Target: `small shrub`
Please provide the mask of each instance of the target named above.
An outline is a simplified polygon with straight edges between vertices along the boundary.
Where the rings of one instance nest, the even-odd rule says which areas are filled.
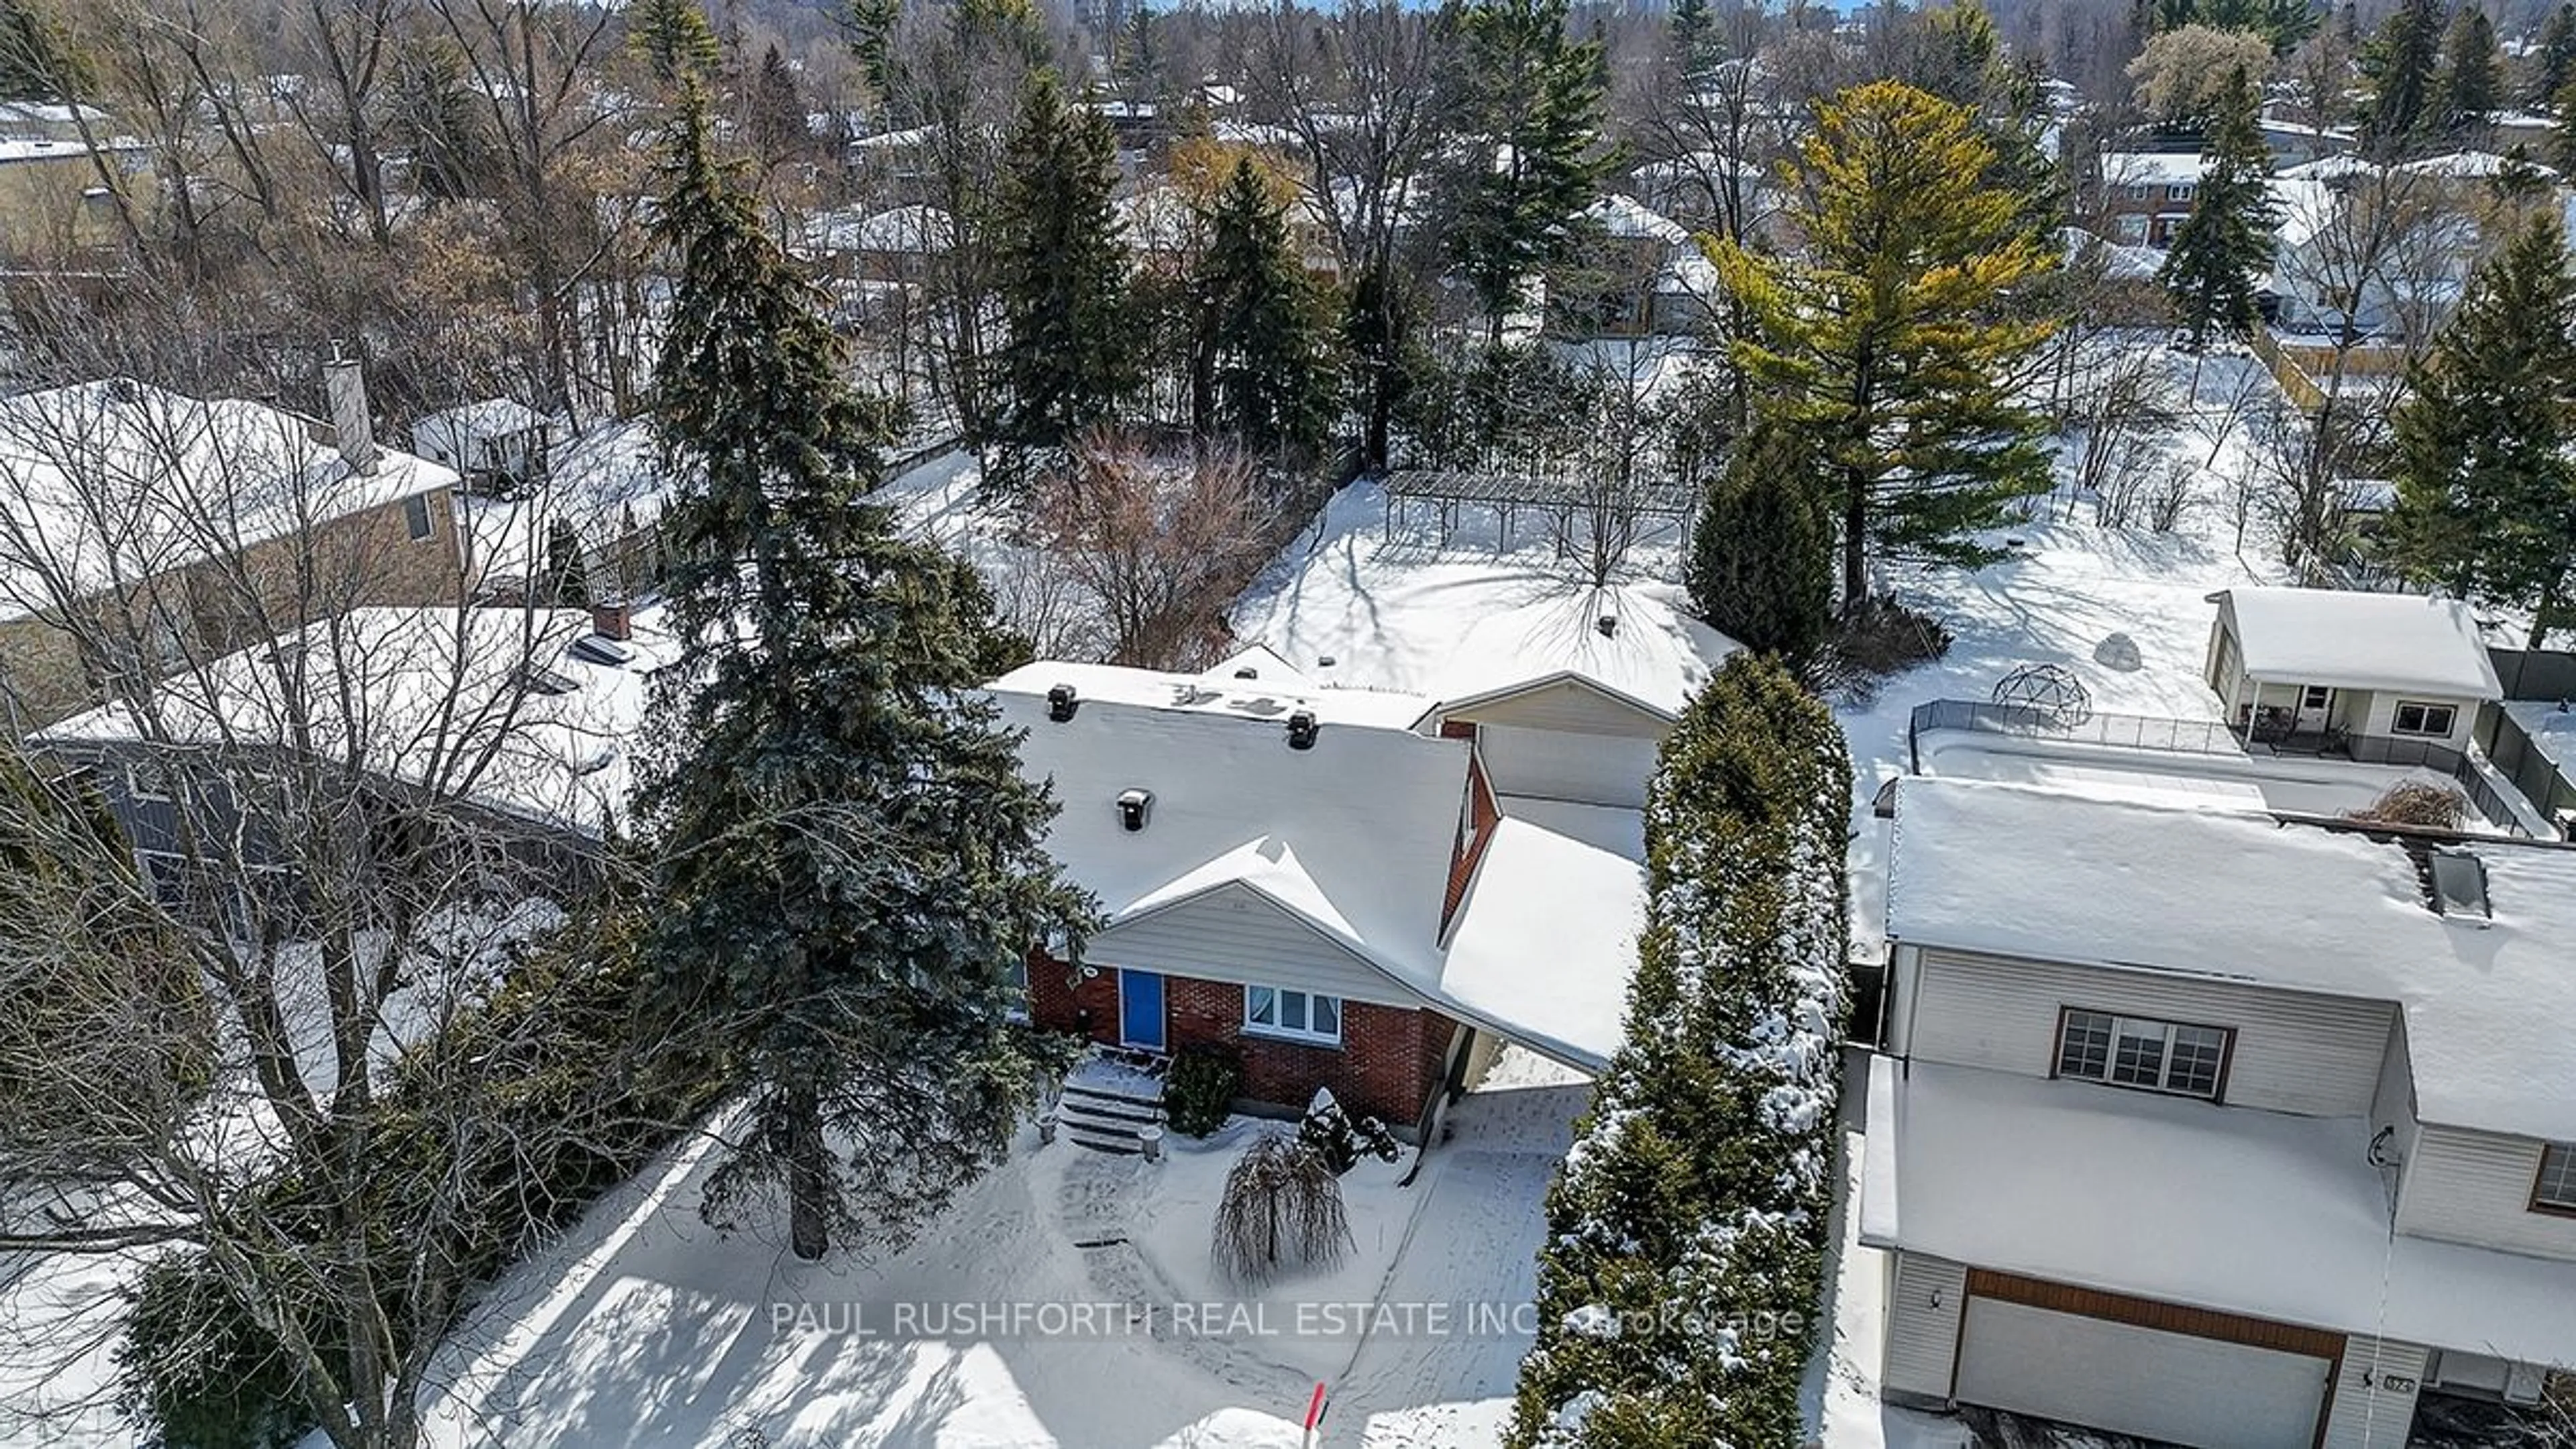
[[[2465,825],[2470,805],[2460,792],[2448,786],[2424,781],[2402,781],[2391,786],[2368,806],[2345,814],[2350,821],[2455,831]]]
[[[116,1353],[124,1374],[123,1407],[155,1425],[165,1449],[282,1449],[301,1440],[311,1419],[299,1396],[292,1365],[275,1340],[255,1325],[201,1250],[175,1252],[154,1262],[140,1277]]]
[[[1228,1175],[1216,1218],[1212,1251],[1220,1267],[1238,1282],[1260,1282],[1286,1264],[1329,1268],[1352,1245],[1337,1176],[1316,1152],[1294,1137],[1267,1131],[1249,1144]]]
[[[1365,1154],[1392,1163],[1400,1157],[1400,1148],[1389,1128],[1379,1118],[1367,1117],[1355,1124],[1328,1089],[1318,1088],[1300,1124],[1298,1139],[1321,1158],[1336,1176],[1347,1174]]]
[[[1172,1130],[1194,1137],[1206,1137],[1224,1124],[1243,1078],[1239,1058],[1230,1048],[1213,1044],[1197,1044],[1183,1049],[1176,1057],[1165,1082],[1164,1107],[1167,1121]]]
[[[1908,608],[1890,596],[1881,595],[1862,601],[1839,620],[1834,637],[1813,666],[1814,681],[1820,688],[1842,692],[1859,703],[1874,697],[1880,680],[1944,656],[1952,642],[1952,634],[1933,616]]]

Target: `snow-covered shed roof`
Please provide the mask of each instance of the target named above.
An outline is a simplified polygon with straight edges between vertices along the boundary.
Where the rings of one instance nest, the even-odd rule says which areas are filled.
[[[2576,1265],[2389,1232],[2386,1190],[2370,1159],[2367,1121],[2235,1109],[2108,1086],[1917,1062],[1906,1068],[1883,1057],[1872,1061],[1859,1205],[1862,1241],[2060,1282],[2333,1330],[2372,1330],[2392,1340],[2453,1347],[2528,1362],[2563,1362],[2576,1353]]]
[[[2152,248],[2116,243],[2083,228],[2069,225],[2061,229],[2061,239],[2070,257],[2085,265],[2100,265],[2105,279],[2119,281],[2152,281],[2161,273],[2164,255]]]
[[[1689,238],[1687,229],[1656,212],[1633,197],[1622,193],[1614,193],[1597,199],[1585,208],[1582,215],[1598,223],[1610,237],[1626,240],[1649,240],[1677,246]]]
[[[545,428],[549,421],[545,415],[513,398],[497,397],[470,402],[424,415],[411,429],[414,444],[429,455],[452,459],[465,456],[471,443],[512,437]]]
[[[2222,591],[2213,598],[2238,641],[2246,674],[2258,681],[2425,693],[2447,698],[2500,699],[2503,691],[2469,605],[2461,601],[2417,595],[2282,587],[2242,587]]]
[[[1465,627],[1445,664],[1433,674],[1428,691],[1441,702],[1439,713],[1571,676],[1673,718],[1716,667],[1742,646],[1690,615],[1668,585],[1615,585],[1569,598],[1560,594],[1478,617]],[[1598,625],[1603,618],[1617,621],[1605,636]]]
[[[2103,155],[2100,163],[2102,176],[2106,182],[2116,185],[2164,185],[2197,183],[2208,168],[2209,158],[2199,152],[2116,152]]]
[[[482,586],[498,589],[526,581],[550,546],[555,520],[567,519],[587,548],[600,549],[633,528],[650,527],[667,503],[677,478],[665,467],[649,423],[629,420],[600,426],[551,450],[544,485],[511,499],[464,499],[458,512],[467,572]]]
[[[2240,813],[2177,810],[1980,782],[1908,776],[1898,782],[1887,892],[1887,934],[1896,942],[2132,971],[2226,978],[2333,996],[2397,1003],[2401,1008],[2421,1121],[2548,1139],[2576,1139],[2576,1035],[2564,1027],[2576,1006],[2567,942],[2576,939],[2576,851],[2525,842],[2479,844],[2493,920],[2437,914],[2425,904],[2415,865],[2398,844]]]
[[[1232,883],[1249,886],[1417,992],[1438,991],[1441,915],[1452,850],[1466,798],[1470,748],[1466,742],[1422,737],[1407,728],[1429,703],[1420,697],[1277,682],[1040,661],[1014,671],[988,686],[1008,723],[1027,732],[1019,749],[1026,774],[1051,781],[1062,808],[1049,827],[1046,846],[1074,882],[1094,892],[1109,923]],[[1130,788],[1152,792],[1149,821],[1139,832],[1124,829],[1116,802]],[[1299,709],[1313,712],[1319,729],[1310,749],[1291,749],[1287,722]],[[1078,701],[1072,720],[1051,721],[1047,693],[1058,684],[1072,685]]]
[[[371,774],[569,831],[595,836],[626,804],[632,778],[628,746],[648,710],[650,671],[674,652],[647,612],[624,644],[630,663],[608,665],[569,651],[593,626],[587,611],[503,608],[369,607],[309,626],[299,636],[249,647],[157,685],[146,706],[113,701],[57,723],[39,736],[54,744],[127,742],[149,735],[174,745],[283,746],[299,735],[327,758],[352,760]]]
[[[58,606],[48,585],[65,584],[84,596],[120,583],[128,585],[425,492],[455,486],[455,471],[407,453],[384,449],[365,474],[350,469],[318,423],[262,403],[238,399],[201,400],[120,378],[27,392],[0,400],[0,616],[15,617]]]

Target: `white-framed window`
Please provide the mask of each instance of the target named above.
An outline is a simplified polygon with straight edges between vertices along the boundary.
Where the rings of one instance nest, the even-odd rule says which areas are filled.
[[[2395,708],[2392,725],[2395,734],[2446,737],[2452,733],[2456,716],[2455,706],[2446,704],[2401,701]]]
[[[2545,1146],[2533,1192],[2531,1206],[2533,1210],[2576,1214],[2576,1143],[2551,1143]]]
[[[2227,1029],[2070,1008],[2063,1013],[2056,1068],[2059,1076],[2212,1099],[2218,1095],[2226,1062],[2230,1035]]]
[[[1285,988],[1255,985],[1245,987],[1244,1028],[1247,1033],[1338,1045],[1342,1038],[1343,1001],[1338,997]]]
[[[2165,186],[2165,196],[2167,201],[2175,203],[2191,203],[2196,195],[2196,183],[2172,183]]]
[[[2114,220],[2116,238],[2123,243],[2132,245],[2143,244],[2148,238],[2148,219],[2142,215],[2131,214],[2118,217]]]
[[[415,493],[404,499],[404,514],[409,538],[413,541],[428,540],[433,534],[434,530],[428,495]]]
[[[2150,189],[2147,183],[2131,183],[2122,185],[2119,189],[2122,199],[2133,202],[2144,202],[2150,198]]]

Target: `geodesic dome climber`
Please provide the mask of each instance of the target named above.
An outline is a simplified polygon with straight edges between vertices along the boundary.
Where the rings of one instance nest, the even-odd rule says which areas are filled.
[[[1993,704],[2017,711],[2036,721],[2062,728],[2081,724],[2090,718],[2092,709],[2088,691],[2073,672],[2053,662],[2021,666],[2004,677],[1992,690]]]

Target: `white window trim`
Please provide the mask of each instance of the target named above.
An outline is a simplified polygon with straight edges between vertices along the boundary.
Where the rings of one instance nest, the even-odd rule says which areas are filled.
[[[1341,1046],[1344,1040],[1342,1028],[1346,1020],[1347,1000],[1330,994],[1263,984],[1248,984],[1244,987],[1241,1031],[1245,1035],[1310,1045]],[[1319,998],[1332,1002],[1336,1025],[1331,1033],[1259,1022],[1254,1019],[1254,994],[1257,990],[1273,993],[1273,1014],[1278,1016],[1277,1001],[1281,996],[1296,995],[1307,999],[1306,1019],[1311,1023],[1314,1018],[1314,1001]]]
[[[2576,1143],[2564,1142],[2545,1143],[2540,1165],[2535,1177],[2530,1206],[2532,1211],[2556,1215],[2576,1214]],[[2565,1185],[2563,1196],[2550,1196],[2546,1190],[2549,1179],[2552,1153],[2558,1156]]]
[[[2393,734],[2421,738],[2447,738],[2455,732],[2458,715],[2457,705],[2447,703],[2401,699],[2393,706],[2390,717],[2390,728]],[[2401,722],[2403,713],[2410,708],[2429,712],[2440,711],[2448,718],[2445,727],[2437,730],[2428,726],[2409,729]]]
[[[427,494],[415,493],[402,500],[408,539],[413,542],[428,541],[436,536],[436,522]]]
[[[2052,1074],[2063,1079],[2209,1102],[2218,1102],[2226,1086],[2234,1036],[2234,1029],[2206,1024],[2128,1015],[2094,1008],[2068,1006],[2061,1011],[2051,1062]],[[2175,1037],[2181,1028],[2216,1033],[2219,1039],[2219,1057],[2207,1091],[2170,1085],[2175,1059]],[[2162,1030],[2164,1046],[2159,1058],[2158,1081],[2151,1083],[2124,1081],[2115,1076],[2123,1028],[2157,1028]],[[2067,1035],[2078,1016],[2107,1018],[2111,1024],[2100,1076],[2068,1069],[2066,1062]]]

